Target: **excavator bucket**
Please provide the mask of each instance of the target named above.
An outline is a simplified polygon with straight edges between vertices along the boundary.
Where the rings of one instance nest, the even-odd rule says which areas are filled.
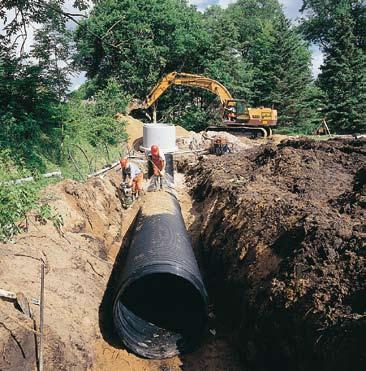
[[[126,113],[129,114],[133,111],[135,110],[144,108],[143,101],[142,101],[138,99],[133,99],[128,105],[126,109]]]

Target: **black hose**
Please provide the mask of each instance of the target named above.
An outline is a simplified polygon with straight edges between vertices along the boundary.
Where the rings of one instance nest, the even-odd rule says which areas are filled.
[[[118,288],[113,309],[113,319],[118,334],[127,348],[137,354],[147,358],[165,358],[191,351],[198,346],[206,328],[208,300],[206,292],[184,223],[178,201],[171,195],[165,192],[155,192],[147,195],[147,200],[143,206],[137,218],[133,237],[121,275],[118,281]]]

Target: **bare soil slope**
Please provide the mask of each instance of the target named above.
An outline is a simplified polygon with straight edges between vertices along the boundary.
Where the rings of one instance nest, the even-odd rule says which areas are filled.
[[[85,369],[93,365],[92,343],[100,337],[98,310],[113,263],[108,257],[109,253],[119,249],[123,233],[123,220],[120,203],[115,194],[116,175],[112,174],[106,179],[94,178],[83,184],[72,181],[65,181],[49,188],[45,191],[44,196],[65,222],[60,231],[50,222],[41,221],[33,216],[29,216],[29,227],[27,232],[18,236],[13,244],[0,244],[0,276],[1,288],[11,291],[24,293],[29,298],[39,298],[40,276],[40,258],[46,262],[45,293],[45,319],[46,331],[45,368],[54,370]],[[29,329],[33,325],[9,302],[0,301],[0,347],[6,344],[0,358],[0,369],[15,369],[18,364],[20,370],[35,368],[35,346],[34,335]],[[38,306],[31,305],[38,322]]]
[[[211,284],[220,281],[226,282],[226,289],[232,287],[238,297],[235,306],[225,304],[227,316],[236,316],[235,323],[240,323],[238,344],[249,369],[262,370],[360,370],[366,362],[366,269],[365,265],[366,229],[366,142],[361,140],[317,142],[299,139],[283,142],[277,146],[270,144],[241,153],[220,158],[204,158],[188,170],[189,178],[201,217],[196,223],[195,229],[200,231],[203,257]]]

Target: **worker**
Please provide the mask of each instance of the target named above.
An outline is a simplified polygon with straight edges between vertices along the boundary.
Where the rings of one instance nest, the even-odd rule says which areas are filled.
[[[227,110],[228,111],[227,116],[230,121],[235,121],[236,115],[236,108],[232,106],[233,107],[228,107]]]
[[[140,169],[136,164],[130,162],[128,158],[124,158],[120,160],[120,163],[122,171],[122,176],[123,182],[127,182],[128,186],[132,188],[133,193],[137,196],[139,196],[142,192],[143,173]]]
[[[163,188],[163,182],[165,175],[166,160],[164,152],[160,149],[158,145],[152,145],[150,149],[150,154],[148,155],[148,159],[152,165],[153,167],[153,174],[156,181],[157,188]]]
[[[160,149],[158,145],[152,145],[150,151],[150,160],[152,161],[153,167],[153,171],[155,176],[163,176],[165,175],[165,171],[166,161],[164,152]]]

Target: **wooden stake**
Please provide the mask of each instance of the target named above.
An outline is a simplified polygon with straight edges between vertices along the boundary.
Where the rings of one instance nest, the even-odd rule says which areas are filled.
[[[329,136],[331,136],[331,133],[327,124],[326,119],[325,120],[324,118],[323,123]]]
[[[41,265],[41,288],[40,309],[40,331],[39,352],[39,371],[43,371],[43,345],[44,325],[44,272],[45,268],[44,266],[44,262],[42,262]]]

